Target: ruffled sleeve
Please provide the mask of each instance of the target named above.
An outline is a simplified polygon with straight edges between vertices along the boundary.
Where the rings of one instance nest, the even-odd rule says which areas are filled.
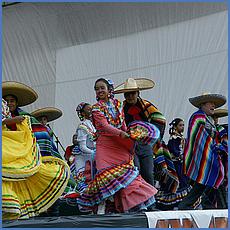
[[[9,106],[8,108],[7,103],[3,98],[2,101],[2,121],[3,121],[7,118],[11,118],[11,114],[9,110]]]
[[[119,136],[121,132],[121,130],[116,128],[109,124],[105,116],[99,111],[93,111],[92,113],[93,117],[94,125],[99,132],[99,133],[102,132],[105,134],[117,136]],[[125,130],[125,125],[123,125],[122,129],[124,128]]]

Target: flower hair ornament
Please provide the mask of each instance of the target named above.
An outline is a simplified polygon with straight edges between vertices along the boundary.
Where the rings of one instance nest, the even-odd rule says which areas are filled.
[[[111,80],[110,79],[106,79],[107,83],[108,81],[109,89],[109,98],[113,98],[114,96],[114,82]]]
[[[83,110],[86,105],[90,105],[88,103],[82,102],[77,106],[76,111],[78,116],[81,121],[82,121],[86,118],[82,115]]]

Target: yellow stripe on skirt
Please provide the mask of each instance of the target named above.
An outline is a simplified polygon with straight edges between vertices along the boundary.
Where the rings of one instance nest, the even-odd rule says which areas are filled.
[[[4,150],[6,143],[3,144],[3,157],[4,174],[2,178],[2,214],[3,219],[15,219],[19,218],[21,219],[36,216],[45,211],[59,198],[64,191],[70,175],[70,169],[66,162],[58,158],[52,157],[51,156],[41,157],[39,150],[36,146],[36,141],[28,142],[26,140],[32,140],[28,137],[34,135],[28,133],[29,124],[30,124],[28,119],[25,119],[21,125],[21,131],[3,131],[3,142],[7,140],[8,147]],[[38,164],[34,164],[34,159],[40,159]],[[19,176],[13,172],[13,168],[20,173]],[[21,143],[21,149],[17,146],[16,142]],[[16,132],[21,132],[21,135],[12,135]],[[6,166],[8,161],[10,167]],[[24,153],[23,149],[25,149],[27,153]],[[8,156],[4,155],[9,152]],[[26,173],[22,170],[25,168]],[[20,137],[25,140],[20,140]],[[9,170],[9,174],[7,170]]]
[[[27,115],[21,124],[17,124],[17,131],[13,131],[7,130],[6,126],[3,126],[2,135],[2,175],[5,180],[13,178],[13,179],[18,178],[18,179],[27,177],[32,175],[38,171],[41,163],[41,157],[38,146],[36,144],[36,139],[32,131],[30,123],[30,119]]]

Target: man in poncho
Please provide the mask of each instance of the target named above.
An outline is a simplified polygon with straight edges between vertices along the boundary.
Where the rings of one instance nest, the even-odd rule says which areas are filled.
[[[224,167],[225,173],[223,181],[219,187],[218,189],[213,189],[213,194],[211,198],[212,199],[214,203],[216,208],[221,209],[227,209],[228,207],[228,156],[227,152],[221,156]],[[219,141],[223,144],[221,145],[227,146],[225,147],[227,150],[228,136],[228,124],[223,124],[219,123],[219,118],[222,118],[228,116],[228,110],[225,108],[218,108],[220,109],[215,109],[213,117],[216,127],[219,131],[220,133],[220,137]]]
[[[222,158],[223,154],[227,154],[227,143],[220,142],[224,133],[215,126],[213,116],[215,108],[217,108],[225,104],[226,100],[225,96],[217,94],[204,94],[196,97],[189,98],[190,103],[199,109],[199,110],[191,115],[189,122],[187,140],[188,140],[185,147],[184,158],[184,173],[190,178],[193,183],[193,187],[189,194],[182,201],[179,205],[178,208],[183,210],[194,209],[201,196],[210,192],[212,188],[217,189],[223,181],[225,173]],[[212,208],[211,205],[202,208]]]
[[[124,93],[125,100],[123,103],[124,112],[125,116],[125,121],[127,126],[134,121],[142,121],[150,123],[154,125],[159,129],[160,133],[160,139],[162,139],[165,130],[166,120],[162,113],[150,102],[140,97],[140,91],[149,89],[153,88],[155,84],[152,80],[145,78],[128,78],[126,81],[119,85],[114,89],[114,94]],[[141,175],[146,182],[154,186],[154,174],[153,176],[154,168],[153,153],[152,146],[145,144],[140,144],[136,145],[135,152],[134,164],[138,167]]]

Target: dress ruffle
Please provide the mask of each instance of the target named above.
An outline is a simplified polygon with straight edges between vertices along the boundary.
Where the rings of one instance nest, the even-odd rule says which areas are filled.
[[[121,212],[125,212],[130,211],[128,212],[133,212],[146,209],[154,203],[155,203],[155,199],[154,196],[157,192],[157,189],[153,187],[153,186],[149,184],[140,176],[140,175],[124,189],[120,190],[115,196],[115,200],[118,205],[119,202],[119,207],[122,207],[122,209],[116,208]]]
[[[38,172],[24,180],[8,181],[3,180],[2,187],[2,205],[3,219],[8,219],[27,218],[36,216],[45,211],[60,197],[64,190],[68,181],[69,176],[70,172],[68,167],[65,162],[57,158],[51,157],[44,157],[43,162],[40,167]]]
[[[2,132],[2,176],[4,180],[15,180],[15,178],[19,179],[23,179],[27,177],[32,175],[38,171],[41,163],[41,156],[39,153],[39,148],[36,143],[36,138],[35,138],[31,128],[30,121],[28,115],[21,124],[17,124],[17,131],[13,131],[7,130],[4,126]]]
[[[32,132],[30,123],[30,119],[27,115],[21,124],[17,124],[17,131],[10,131],[3,127],[2,136],[2,214],[3,219],[22,219],[36,216],[45,211],[61,196],[65,189],[70,175],[70,169],[66,162],[60,159],[50,156],[42,157],[34,135]]]
[[[84,192],[81,197],[77,199],[78,204],[82,205],[83,206],[92,206],[96,205],[100,203],[107,198],[114,195],[115,193],[121,189],[125,188],[138,176],[139,172],[133,165],[130,161],[129,163],[125,163],[120,165],[111,167],[97,173],[94,180],[93,181],[89,183],[88,187]]]
[[[166,205],[167,206],[174,205],[174,206],[180,202],[181,202],[183,198],[187,196],[187,195],[190,191],[193,188],[189,184],[187,188],[179,189],[174,193],[168,193],[164,191],[158,191],[158,192],[155,196],[156,202],[160,204]]]

